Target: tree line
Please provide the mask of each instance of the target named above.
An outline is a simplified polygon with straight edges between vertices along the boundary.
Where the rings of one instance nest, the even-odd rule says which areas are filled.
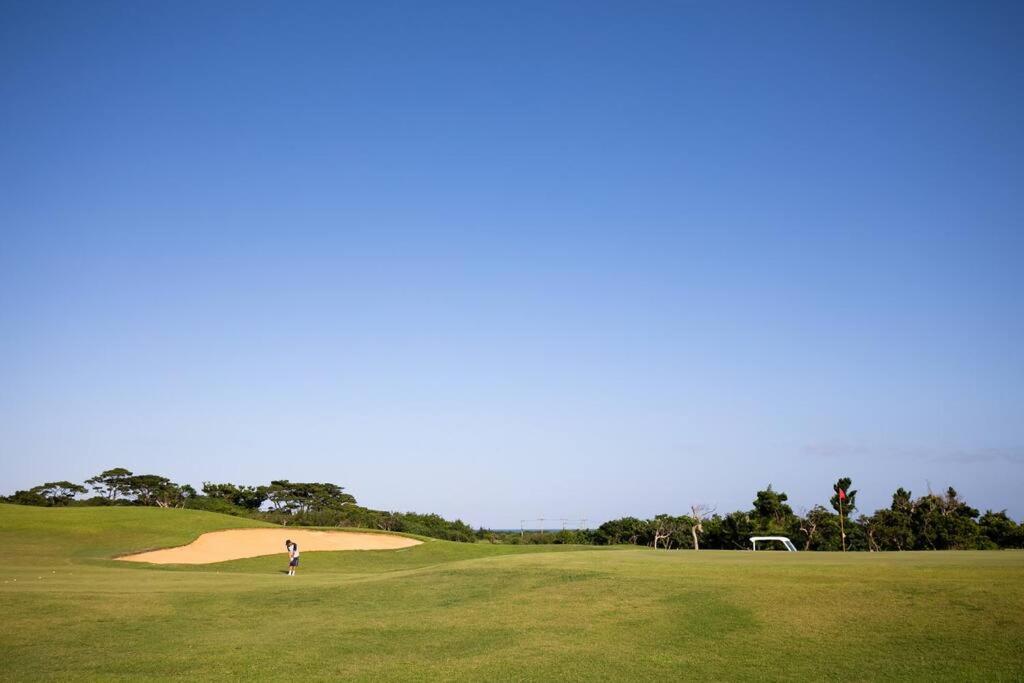
[[[787,494],[771,486],[757,492],[750,509],[720,514],[706,505],[692,504],[687,515],[660,514],[650,519],[627,517],[609,520],[596,529],[543,532],[476,530],[459,520],[451,521],[435,514],[375,510],[361,506],[343,487],[332,483],[275,480],[266,485],[204,482],[200,491],[160,475],[138,474],[119,467],[103,471],[80,484],[68,481],[48,482],[0,499],[15,504],[46,506],[91,506],[126,505],[188,508],[255,518],[286,525],[373,528],[465,542],[483,540],[495,543],[566,543],[600,545],[631,544],[667,549],[749,549],[751,535],[786,536],[804,550],[880,551],[1024,548],[1024,528],[1002,511],[987,510],[984,514],[967,504],[952,486],[940,495],[930,491],[915,498],[911,492],[900,487],[893,493],[891,505],[869,515],[857,514],[856,493],[848,476],[837,480],[827,507],[820,504],[799,513],[793,511]]]
[[[688,515],[659,514],[650,519],[627,517],[607,521],[596,529],[542,532],[478,530],[478,538],[496,543],[568,543],[600,545],[629,544],[669,549],[750,549],[750,536],[788,536],[801,550],[816,551],[886,551],[1024,548],[1024,524],[1019,524],[1002,511],[988,510],[983,514],[966,503],[953,487],[940,494],[929,492],[915,498],[910,491],[900,488],[892,495],[892,504],[869,515],[857,515],[856,492],[847,476],[836,481],[828,507],[820,504],[798,514],[793,509],[785,492],[777,491],[770,485],[756,493],[751,509],[719,514],[706,505],[692,505]]]
[[[287,480],[275,480],[266,485],[204,482],[199,492],[189,484],[179,484],[162,475],[136,474],[125,468],[119,467],[106,470],[80,483],[65,481],[48,482],[0,499],[8,503],[52,507],[77,506],[148,506],[195,509],[259,519],[285,525],[375,528],[464,542],[473,542],[477,540],[472,528],[460,520],[451,521],[435,514],[375,510],[358,505],[355,497],[336,484],[320,482],[294,482]]]

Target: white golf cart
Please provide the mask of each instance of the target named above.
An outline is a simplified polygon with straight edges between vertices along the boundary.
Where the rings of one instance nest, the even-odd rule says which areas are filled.
[[[756,551],[758,542],[763,542],[761,543],[776,541],[781,542],[788,552],[797,552],[797,549],[789,538],[781,536],[756,536],[750,538],[752,545],[752,550]]]

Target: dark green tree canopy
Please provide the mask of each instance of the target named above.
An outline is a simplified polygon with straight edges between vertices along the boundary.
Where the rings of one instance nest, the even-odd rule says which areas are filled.
[[[204,482],[202,486],[203,493],[207,496],[227,501],[234,505],[251,510],[258,510],[267,499],[268,487],[241,486],[230,483],[215,484],[217,483]]]
[[[329,483],[309,483],[291,482],[287,480],[274,480],[266,490],[266,497],[276,509],[297,513],[319,512],[327,510],[338,510],[345,506],[356,504],[356,499],[351,495],[344,492],[343,487]]]
[[[85,483],[91,486],[96,492],[110,500],[115,500],[120,496],[124,497],[129,494],[128,485],[129,481],[133,474],[131,471],[125,468],[117,467],[102,472],[87,480]]]
[[[59,481],[55,482],[49,482],[35,487],[30,490],[30,493],[34,493],[40,496],[47,501],[49,505],[58,506],[66,506],[79,494],[83,494],[88,491],[84,486],[67,481]]]
[[[766,489],[757,492],[753,505],[752,516],[755,520],[760,530],[777,532],[782,533],[787,531],[793,518],[792,508],[787,504],[788,498],[787,493],[774,491],[770,483]]]
[[[856,511],[856,505],[855,500],[857,491],[851,489],[852,480],[848,477],[842,477],[832,486],[835,492],[830,501],[833,509],[837,512],[841,512],[844,518],[848,518],[852,512]],[[845,491],[845,499],[840,507],[839,490]]]

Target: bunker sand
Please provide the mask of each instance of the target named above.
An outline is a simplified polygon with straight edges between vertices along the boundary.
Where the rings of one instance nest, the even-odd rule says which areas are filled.
[[[395,535],[352,532],[319,531],[294,529],[237,529],[204,533],[189,545],[151,551],[119,557],[117,560],[158,564],[205,564],[268,555],[285,554],[285,541],[289,539],[298,544],[300,552],[321,551],[402,549],[421,544],[418,540]]]

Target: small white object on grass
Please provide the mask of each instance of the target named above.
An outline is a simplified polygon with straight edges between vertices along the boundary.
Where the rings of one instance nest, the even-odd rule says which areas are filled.
[[[757,542],[779,541],[783,544],[787,551],[793,552],[797,552],[796,548],[789,538],[780,536],[757,536],[749,538],[752,544],[752,550],[757,551]]]

